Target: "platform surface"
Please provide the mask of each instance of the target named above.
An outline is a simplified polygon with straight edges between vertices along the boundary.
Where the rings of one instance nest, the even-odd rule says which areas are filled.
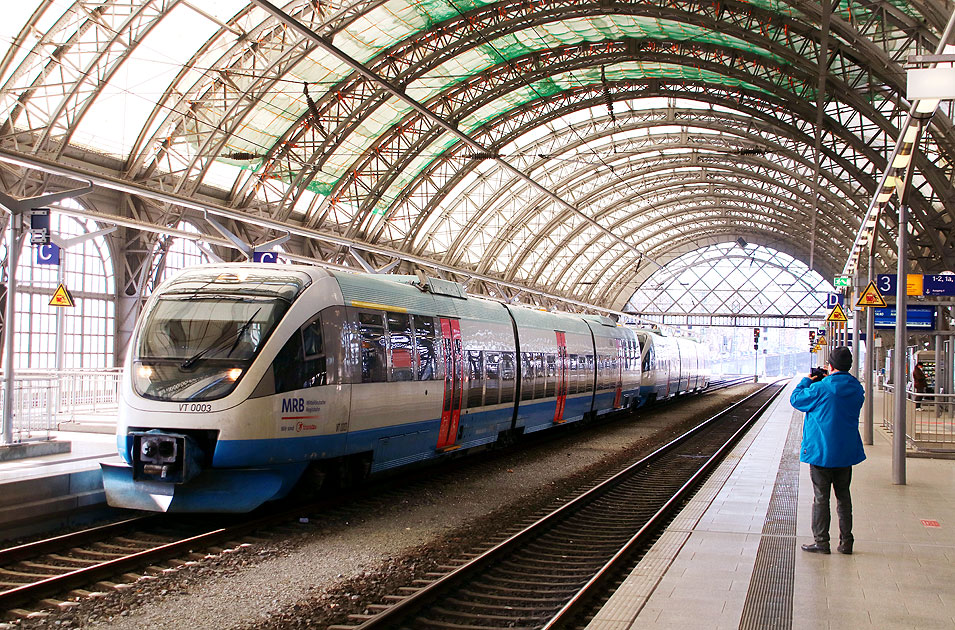
[[[117,452],[115,435],[74,432],[53,432],[54,439],[69,441],[71,445],[71,452],[0,462],[0,485],[26,479],[31,479],[87,469],[99,469],[99,461],[120,461]]]
[[[852,486],[855,546],[854,555],[821,555],[802,552],[799,545],[813,542],[810,526],[812,491],[807,464],[798,464],[798,450],[786,452],[787,437],[794,424],[797,428],[791,447],[797,449],[803,416],[789,405],[789,396],[798,379],[791,381],[766,414],[712,476],[589,625],[589,630],[622,630],[650,628],[713,629],[761,628],[836,629],[955,628],[955,460],[907,458],[907,485],[892,484],[891,437],[879,429],[881,406],[876,404],[875,444],[865,447],[867,460],[854,468]],[[779,506],[785,511],[787,495],[794,499],[788,510],[796,520],[790,534],[779,534]],[[776,549],[768,570],[780,574],[768,580],[764,563],[756,563],[761,549]],[[833,499],[832,539],[839,540]],[[780,608],[775,616],[764,609]],[[786,488],[786,474],[793,482]],[[799,497],[792,497],[794,484]]]

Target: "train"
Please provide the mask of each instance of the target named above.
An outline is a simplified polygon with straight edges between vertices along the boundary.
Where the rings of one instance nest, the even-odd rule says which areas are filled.
[[[609,317],[551,312],[469,295],[461,284],[424,275],[356,274],[302,265],[230,263],[192,267],[164,282],[150,296],[137,323],[125,361],[116,438],[122,463],[102,464],[104,490],[110,506],[158,512],[245,512],[285,496],[297,486],[341,481],[514,441],[525,435],[704,390],[709,382],[704,352],[698,342],[619,324]]]

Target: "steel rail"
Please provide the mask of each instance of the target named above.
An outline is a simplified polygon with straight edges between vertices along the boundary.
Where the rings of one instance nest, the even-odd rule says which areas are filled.
[[[0,611],[11,609],[15,606],[74,589],[160,561],[232,538],[239,538],[253,531],[296,519],[305,511],[323,512],[346,503],[358,495],[338,496],[306,505],[294,505],[265,516],[254,516],[243,522],[227,527],[218,527],[206,532],[190,536],[86,567],[51,576],[38,573],[36,581],[0,592]],[[0,568],[9,568],[18,562],[38,558],[61,551],[108,540],[130,530],[161,525],[167,515],[146,515],[0,550]],[[399,481],[388,478],[360,491],[359,496],[367,496],[393,486]],[[703,393],[738,384],[739,380],[728,380]],[[726,409],[717,416],[727,413],[759,392],[755,393]],[[699,426],[679,438],[687,437],[704,425]],[[654,452],[661,452],[670,447],[672,443]]]
[[[636,551],[650,542],[661,524],[695,489],[721,462],[730,449],[734,448],[739,439],[774,400],[784,388],[780,388],[755,411],[750,419],[741,426],[707,461],[658,512],[654,517],[635,534],[627,544],[610,559],[566,605],[543,626],[542,630],[553,630],[566,625],[568,621],[579,615],[597,596],[606,591],[606,586],[631,559]],[[774,385],[770,384],[752,395],[755,395]]]
[[[354,630],[391,630],[401,626],[402,620],[406,619],[451,588],[491,564],[505,557],[519,547],[530,541],[544,530],[559,522],[631,476],[634,471],[642,469],[712,426],[721,419],[777,384],[770,383],[681,435],[630,466],[612,476],[500,543],[478,555],[471,560],[358,625],[342,625],[330,627],[337,629],[350,628]],[[748,428],[756,418],[752,417],[735,433],[729,443],[735,441],[744,429]],[[672,497],[665,504],[670,511],[680,500]],[[777,390],[768,402],[760,406],[758,413],[779,394]],[[685,494],[691,486],[687,481],[679,491]],[[659,521],[662,517],[659,512],[651,520]],[[645,531],[644,536],[651,530],[645,527],[640,530]],[[698,482],[701,476],[698,472],[694,477]],[[719,451],[724,452],[725,444]]]
[[[36,541],[0,550],[0,568],[5,566],[23,560],[104,539],[146,524],[148,520],[156,518],[155,515],[128,519],[58,536],[53,538]]]

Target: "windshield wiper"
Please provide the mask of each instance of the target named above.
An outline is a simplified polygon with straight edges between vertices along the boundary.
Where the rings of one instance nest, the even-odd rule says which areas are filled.
[[[233,342],[226,356],[229,356],[236,348],[243,335],[251,325],[261,309],[260,306],[251,316],[234,334],[221,335],[214,343],[201,350],[191,357],[180,364],[180,369],[187,369],[204,357],[209,351],[218,350],[224,348],[227,343]]]

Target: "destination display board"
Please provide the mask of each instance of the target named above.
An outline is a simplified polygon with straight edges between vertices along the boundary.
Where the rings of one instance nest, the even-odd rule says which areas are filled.
[[[941,274],[937,275],[924,275],[923,284],[924,295],[929,296],[955,296],[955,275],[949,274]]]
[[[897,274],[878,274],[876,281],[877,287],[882,296],[887,297],[894,297],[897,292]],[[919,296],[923,295],[923,276],[920,274],[907,274],[906,294],[909,296]]]
[[[935,330],[936,312],[936,307],[932,306],[908,306],[906,310],[907,314],[906,329],[930,330]],[[874,308],[874,324],[876,328],[894,328],[896,324],[896,307]]]

